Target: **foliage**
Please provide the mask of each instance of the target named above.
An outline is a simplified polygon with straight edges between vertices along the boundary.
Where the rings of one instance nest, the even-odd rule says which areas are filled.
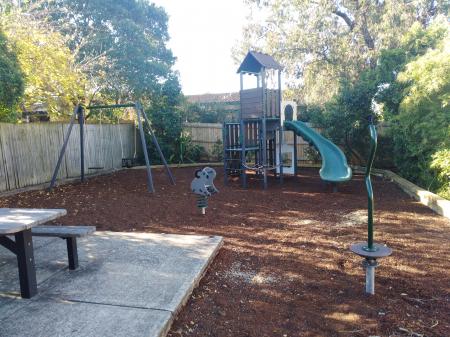
[[[65,40],[59,33],[51,31],[41,23],[22,15],[11,15],[3,20],[4,28],[10,42],[16,51],[19,62],[25,77],[25,91],[20,105],[28,110],[35,104],[44,104],[53,120],[60,118],[64,114],[70,113],[74,105],[80,101],[84,94],[84,76],[75,68],[73,55],[65,45]]]
[[[314,163],[320,162],[321,159],[320,154],[313,146],[307,146],[304,151],[306,159],[313,162]]]
[[[7,39],[4,33],[0,29],[0,121],[4,121],[9,122],[14,121],[16,117],[14,112],[17,104],[24,90],[24,84],[23,75],[16,54],[7,46]]]
[[[334,141],[344,146],[349,157],[360,159],[360,164],[364,164],[369,146],[366,117],[370,113],[375,114],[376,120],[389,123],[389,133],[380,133],[376,163],[378,167],[390,167],[395,166],[404,177],[432,190],[441,191],[444,183],[448,184],[443,177],[444,171],[438,159],[433,160],[435,152],[444,153],[449,147],[450,135],[449,131],[450,119],[449,101],[450,93],[450,56],[448,42],[448,27],[446,21],[438,19],[425,29],[419,24],[414,24],[396,49],[381,51],[376,67],[363,71],[356,82],[342,81],[338,94],[320,110],[308,116],[311,122],[324,127],[326,134]]]
[[[322,105],[330,100],[340,89],[341,84],[353,84],[363,70],[374,68],[381,50],[396,48],[405,32],[417,21],[423,26],[440,13],[446,14],[450,4],[445,0],[419,0],[412,2],[408,0],[361,1],[320,0],[316,1],[304,0],[246,0],[253,13],[249,17],[249,22],[244,32],[244,38],[234,51],[234,56],[238,62],[249,49],[262,50],[275,56],[285,67],[285,72],[289,83],[288,94],[302,100],[302,103]]]
[[[185,102],[182,107],[183,111],[184,119],[189,122],[212,123],[223,123],[226,121],[233,121],[237,120],[238,113],[235,107],[226,102],[218,102],[205,104]]]
[[[405,68],[398,76],[397,81],[404,86],[403,97],[399,105],[398,112],[388,116],[392,122],[392,132],[395,144],[395,156],[396,164],[402,175],[418,183],[424,187],[447,194],[449,189],[448,168],[443,165],[447,162],[442,156],[449,153],[450,147],[450,47],[445,37],[435,49],[430,49],[423,55],[408,63]]]
[[[177,152],[172,155],[171,162],[184,163],[196,163],[201,161],[202,157],[204,157],[206,153],[205,149],[199,145],[193,144],[191,136],[187,132],[182,132],[182,133],[177,143],[178,143],[179,147]]]
[[[164,83],[160,91],[150,103],[146,112],[152,123],[152,127],[164,154],[168,158],[173,162],[178,162],[180,159],[180,146],[183,141],[182,132],[182,115],[179,107],[181,100],[181,89],[177,76],[172,76]],[[151,152],[153,161],[160,162],[159,156],[152,147]]]
[[[222,140],[219,139],[214,143],[212,151],[213,160],[219,162],[221,162],[223,159],[223,150],[224,152],[223,144]]]
[[[68,46],[73,53],[79,66],[89,79],[91,100],[98,93],[111,97],[115,102],[145,98],[158,94],[163,84],[172,74],[171,68],[175,60],[171,52],[166,45],[169,38],[167,28],[168,17],[163,8],[142,0],[92,0],[88,2],[81,0],[53,0],[47,1],[39,0],[37,5],[28,7],[28,12],[36,16],[44,16],[51,25],[68,39]]]
[[[440,187],[437,188],[437,193],[441,195],[441,196],[450,200],[450,150],[449,148],[443,149],[436,152],[432,155],[432,160],[430,168],[435,171],[438,181],[436,185]]]

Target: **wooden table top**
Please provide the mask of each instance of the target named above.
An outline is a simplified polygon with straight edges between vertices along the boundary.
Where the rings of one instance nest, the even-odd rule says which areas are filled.
[[[17,233],[58,218],[67,214],[66,209],[43,209],[21,208],[0,208],[0,235],[8,235]]]

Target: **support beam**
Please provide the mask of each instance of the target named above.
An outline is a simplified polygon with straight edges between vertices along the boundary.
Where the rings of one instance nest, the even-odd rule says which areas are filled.
[[[223,147],[223,157],[224,177],[224,185],[227,186],[228,184],[227,159],[227,152],[226,150],[228,145],[228,141],[227,130],[228,128],[226,123],[223,123],[222,133]]]
[[[142,124],[141,110],[136,106],[135,105],[135,110],[138,123],[142,147],[144,155],[144,157],[146,165],[147,177],[147,181],[148,191],[152,193],[154,192],[154,188],[153,183],[151,170],[147,147],[145,139],[145,136]]]
[[[293,132],[294,156],[293,160],[294,168],[294,176],[297,176],[298,172],[298,164],[297,141],[297,135]],[[296,113],[295,111],[294,113]]]
[[[247,184],[246,163],[246,132],[245,123],[242,118],[240,124],[240,133],[239,131],[241,150],[241,172],[242,184],[243,188],[247,188]]]
[[[167,174],[172,185],[175,185],[175,180],[170,169],[163,153],[160,147],[156,137],[153,132],[150,122],[141,105],[139,101],[136,104],[136,109],[139,109],[141,112],[147,125],[149,135],[150,135],[159,155],[162,161],[165,168]]]
[[[21,296],[24,298],[30,298],[37,294],[37,285],[35,268],[35,264],[33,252],[33,245],[32,238],[31,229],[29,229],[15,234],[15,242],[16,246],[20,285],[21,291]]]
[[[69,237],[65,239],[66,241],[68,257],[69,265],[69,270],[73,270],[77,269],[79,265],[78,261],[77,242],[77,238],[75,237]]]
[[[80,135],[80,177],[82,182],[86,181],[85,180],[85,162],[84,157],[85,159],[84,152],[84,126],[85,118],[84,109],[81,105],[78,110],[78,120],[80,131],[79,129]]]
[[[262,152],[262,165],[264,165],[263,174],[263,186],[266,190],[268,186],[267,175],[267,133],[266,126],[267,100],[266,93],[267,95],[266,88],[265,70],[264,67],[261,71],[261,75],[262,97],[262,122],[261,120],[262,126],[261,130]]]
[[[78,112],[81,107],[82,106],[78,105],[75,107],[70,121],[68,130],[65,136],[64,142],[60,152],[56,166],[54,170],[50,185],[49,186],[49,190],[52,190],[56,182],[56,181],[60,168],[67,146],[73,127],[75,120],[75,119],[78,114]]]
[[[280,166],[279,170],[280,176],[280,182],[282,185],[283,181],[283,172],[282,149],[282,145],[284,141],[283,126],[281,122],[281,70],[277,70],[278,76],[278,102],[277,102],[279,114],[279,162]]]

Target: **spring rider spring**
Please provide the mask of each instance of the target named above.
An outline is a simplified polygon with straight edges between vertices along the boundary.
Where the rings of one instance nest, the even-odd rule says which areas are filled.
[[[191,184],[191,191],[197,195],[197,207],[201,209],[201,214],[205,215],[208,204],[208,197],[214,194],[219,192],[215,186],[213,181],[216,176],[216,171],[209,167],[204,167],[206,168],[196,170],[194,176],[195,176]]]
[[[373,123],[373,117],[371,114],[368,118],[371,141],[371,148],[365,174],[365,181],[368,197],[368,235],[367,242],[354,243],[350,246],[350,250],[354,253],[362,257],[364,257],[363,266],[366,272],[366,294],[375,295],[375,268],[378,266],[377,259],[391,255],[392,251],[389,247],[380,244],[374,243],[373,226],[373,215],[374,205],[372,184],[370,175],[374,159],[377,146],[377,132],[374,124]]]

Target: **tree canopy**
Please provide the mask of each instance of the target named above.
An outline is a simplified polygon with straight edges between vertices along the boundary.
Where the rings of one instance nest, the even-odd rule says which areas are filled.
[[[85,77],[76,67],[73,56],[65,43],[64,37],[60,33],[50,30],[48,26],[29,17],[19,14],[9,16],[3,20],[3,25],[10,44],[16,52],[18,61],[23,72],[26,85],[21,101],[21,110],[31,110],[34,104],[41,104],[45,106],[52,119],[56,120],[71,111],[72,107],[83,99],[85,86]]]
[[[338,92],[342,80],[355,81],[364,69],[375,67],[381,50],[397,47],[404,33],[416,22],[426,26],[437,14],[447,12],[449,5],[445,0],[420,0],[416,1],[400,0],[368,1],[362,0],[354,1],[320,0],[315,1],[305,0],[292,1],[288,0],[248,0],[247,2],[253,11],[250,22],[245,29],[244,38],[236,48],[234,54],[238,60],[249,49],[259,49],[273,55],[286,67],[285,71],[291,91],[290,95],[299,98],[306,104],[322,104],[330,100],[332,96]]]
[[[117,102],[123,100],[147,97],[159,92],[163,83],[173,75],[172,69],[175,59],[166,45],[169,38],[167,27],[168,16],[163,9],[144,0],[92,0],[88,2],[81,0],[53,0],[42,2],[30,7],[28,11],[38,16],[44,15],[47,21],[67,38],[67,44],[72,52],[79,67],[86,75],[89,82],[91,99],[98,93],[111,97]]]

